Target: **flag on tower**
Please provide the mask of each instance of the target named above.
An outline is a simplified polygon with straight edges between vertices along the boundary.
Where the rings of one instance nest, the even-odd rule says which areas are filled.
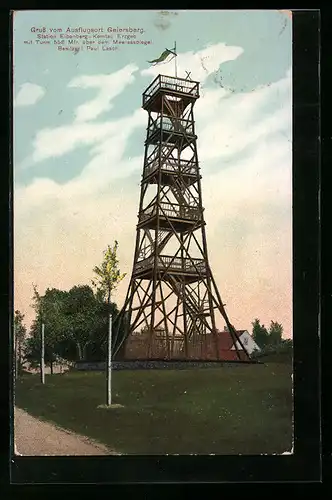
[[[159,64],[163,62],[168,62],[172,60],[173,58],[177,56],[175,49],[175,48],[171,50],[166,48],[164,52],[157,58],[151,61],[147,61],[151,64],[155,65]]]

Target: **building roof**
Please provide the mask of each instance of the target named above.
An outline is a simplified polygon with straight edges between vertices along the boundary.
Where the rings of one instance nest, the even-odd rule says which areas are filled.
[[[218,335],[220,348],[222,350],[231,350],[234,345],[233,339],[229,331],[225,330],[223,331],[218,331]],[[245,332],[249,334],[250,335],[248,331],[246,330],[236,330],[237,333],[240,338]],[[238,347],[239,350],[243,350],[240,344]]]
[[[234,343],[231,334],[227,331],[218,331],[218,335],[219,347],[220,350],[231,350],[232,347]]]
[[[237,332],[240,336],[241,335],[246,332],[249,333],[247,330],[237,330]]]

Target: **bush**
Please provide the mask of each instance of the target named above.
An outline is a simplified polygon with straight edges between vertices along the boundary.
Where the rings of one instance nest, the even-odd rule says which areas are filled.
[[[293,344],[292,340],[288,339],[284,339],[286,340],[282,340],[282,342],[275,345],[267,345],[259,351],[258,350],[254,350],[250,356],[254,359],[259,358],[267,355],[274,354],[292,353],[293,349]]]

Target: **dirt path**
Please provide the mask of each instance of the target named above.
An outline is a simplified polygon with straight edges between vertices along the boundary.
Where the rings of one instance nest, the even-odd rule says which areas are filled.
[[[51,455],[104,455],[117,454],[101,444],[92,441],[85,437],[78,435],[66,430],[57,428],[55,425],[39,420],[19,408],[15,408],[14,419],[15,454],[20,455],[34,456]]]

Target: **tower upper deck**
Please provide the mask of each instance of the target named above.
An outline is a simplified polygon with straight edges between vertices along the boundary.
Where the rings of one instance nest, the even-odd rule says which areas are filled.
[[[145,110],[158,112],[160,110],[161,96],[166,93],[168,96],[172,96],[176,100],[182,102],[184,108],[191,102],[199,97],[199,82],[181,78],[162,75],[158,75],[148,87],[143,94],[143,102],[142,106]]]

